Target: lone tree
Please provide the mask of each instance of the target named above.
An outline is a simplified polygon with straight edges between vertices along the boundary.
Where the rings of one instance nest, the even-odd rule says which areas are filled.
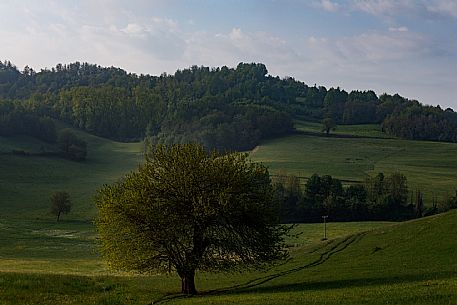
[[[336,125],[335,121],[331,118],[325,118],[322,122],[323,125],[321,130],[326,132],[326,135],[329,135],[330,131],[334,131],[336,129]]]
[[[60,219],[60,215],[69,213],[71,210],[72,203],[71,203],[69,194],[66,192],[57,192],[51,195],[51,211],[53,215],[57,216],[57,221],[61,220]]]
[[[287,256],[283,238],[290,228],[279,224],[277,209],[273,204],[271,183],[268,171],[263,165],[254,163],[247,159],[247,155],[238,153],[220,154],[216,152],[208,153],[203,146],[194,144],[168,146],[160,145],[151,148],[146,157],[145,164],[141,165],[137,171],[127,175],[123,180],[113,185],[106,185],[97,193],[96,202],[99,212],[96,222],[101,239],[101,251],[111,266],[117,269],[130,270],[146,273],[161,272],[177,272],[182,282],[182,294],[196,294],[194,278],[196,271],[227,271],[240,268],[263,267]]]

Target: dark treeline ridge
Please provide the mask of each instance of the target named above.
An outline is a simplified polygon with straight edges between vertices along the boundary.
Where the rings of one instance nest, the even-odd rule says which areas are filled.
[[[380,174],[367,177],[362,184],[343,186],[342,181],[327,175],[321,176],[313,174],[302,188],[299,178],[293,175],[281,174],[277,176],[274,181],[275,199],[280,209],[282,221],[291,223],[304,222],[322,222],[322,216],[327,215],[331,221],[352,221],[381,220],[392,221],[405,220],[422,217],[457,208],[457,192],[454,197],[446,196],[439,202],[436,198],[426,209],[422,190],[409,190],[406,177],[400,173],[393,173],[389,175]]]
[[[173,75],[164,74],[157,76],[131,74],[114,67],[106,68],[86,63],[60,64],[53,68],[37,72],[27,66],[20,72],[10,61],[0,62],[0,103],[12,103],[19,113],[25,113],[42,118],[47,117],[60,120],[97,135],[121,141],[136,141],[148,136],[153,142],[166,143],[202,142],[207,148],[241,150],[253,148],[260,140],[289,133],[293,128],[293,119],[298,118],[318,122],[329,117],[339,124],[381,123],[388,134],[405,138],[456,142],[457,114],[450,109],[443,111],[440,107],[425,106],[416,101],[393,95],[384,94],[378,97],[373,91],[353,91],[349,93],[339,88],[327,88],[320,86],[309,86],[292,78],[271,77],[264,65],[240,63],[236,68],[213,68],[193,66],[189,69],[179,70]],[[11,112],[11,107],[0,106],[0,119],[6,121]]]
[[[48,143],[55,144],[56,148],[55,151],[49,152],[42,151],[39,155],[48,156],[57,156],[76,161],[82,161],[86,159],[87,153],[87,143],[78,137],[70,129],[64,129],[57,133],[55,122],[48,116],[42,116],[28,109],[24,103],[17,103],[8,100],[0,101],[0,136],[6,136],[27,135],[41,140]],[[13,150],[11,153],[27,156],[32,153],[20,150]]]

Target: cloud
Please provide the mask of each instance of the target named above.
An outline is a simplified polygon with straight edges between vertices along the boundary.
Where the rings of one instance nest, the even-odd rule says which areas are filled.
[[[427,10],[432,13],[445,16],[449,16],[455,18],[457,18],[457,1],[453,0],[435,0],[425,4]]]
[[[3,42],[0,60],[9,59],[20,67],[28,65],[34,68],[50,67],[60,62],[86,61],[104,66],[118,66],[130,72],[155,74],[168,73],[194,65],[217,66],[235,66],[240,62],[264,62],[272,75],[291,76],[311,84],[317,83],[327,86],[340,86],[347,89],[373,89],[392,92],[399,91],[407,96],[417,97],[416,89],[423,94],[437,91],[430,88],[442,86],[439,92],[451,92],[457,85],[453,77],[457,68],[455,36],[448,37],[453,28],[446,28],[447,32],[442,33],[441,22],[426,23],[432,27],[421,34],[414,21],[427,22],[427,18],[441,19],[447,15],[446,26],[455,16],[455,1],[433,0],[383,0],[318,0],[308,1],[314,8],[344,14],[344,22],[361,12],[370,14],[369,22],[355,20],[352,28],[338,24],[337,17],[325,25],[313,23],[311,19],[300,25],[301,21],[291,20],[298,28],[293,29],[277,24],[274,30],[265,26],[254,28],[242,20],[227,21],[217,27],[212,28],[195,14],[195,22],[189,22],[188,18],[178,20],[165,15],[156,9],[151,17],[150,11],[143,7],[148,1],[137,1],[133,6],[120,1],[84,1],[70,4],[54,0],[50,6],[45,6],[33,1],[25,2],[13,7],[0,21],[0,38]],[[14,16],[26,16],[19,23]],[[0,2],[0,9],[7,10],[6,6]],[[342,26],[335,33],[333,26]],[[161,6],[156,2],[148,8]],[[373,25],[375,30],[364,27]],[[317,31],[313,26],[321,26]]]
[[[121,31],[129,35],[140,35],[145,32],[144,28],[140,25],[135,23],[129,23],[125,28],[121,29]]]
[[[408,32],[409,30],[408,28],[404,26],[399,26],[401,27],[389,27],[389,31],[392,32]]]
[[[428,50],[427,40],[418,34],[408,32],[406,28],[402,27],[389,32],[372,31],[357,35],[338,38],[331,40],[324,38],[317,38],[312,36],[307,39],[307,45],[315,50],[315,56],[322,58],[326,61],[331,62],[337,62],[349,64],[360,64],[364,62],[376,63],[380,62],[404,60],[419,56]]]
[[[420,1],[416,0],[356,0],[352,0],[351,5],[353,9],[358,10],[377,16],[390,16],[402,13],[406,10],[410,10],[415,8]]]
[[[431,18],[438,16],[445,16],[455,18],[457,18],[457,0],[351,0],[350,5],[353,11],[361,11],[380,17],[413,15],[417,17],[421,16]]]
[[[292,61],[300,61],[299,55],[294,50],[288,42],[278,37],[265,32],[250,32],[242,30],[241,28],[235,27],[228,32],[215,34],[207,32],[201,32],[189,33],[189,37],[186,41],[187,45],[183,60],[185,62],[192,62],[199,65],[221,66],[222,65],[235,66],[240,62],[262,62],[271,67],[286,65]]]
[[[337,3],[330,0],[321,0],[319,4],[320,7],[327,11],[331,12],[335,12],[339,10],[340,8],[340,4]]]

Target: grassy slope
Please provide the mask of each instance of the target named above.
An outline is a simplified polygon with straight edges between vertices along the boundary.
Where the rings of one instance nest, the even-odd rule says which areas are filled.
[[[58,158],[4,155],[0,155],[0,218],[6,217],[10,218],[31,218],[48,219],[52,216],[49,213],[49,196],[56,191],[68,191],[74,204],[72,213],[68,215],[67,219],[89,220],[93,218],[95,211],[92,201],[96,189],[105,183],[111,183],[117,180],[124,174],[134,169],[142,159],[142,143],[126,144],[111,141],[83,133],[78,133],[88,142],[88,159],[84,162],[74,162]],[[0,151],[10,151],[15,148],[31,152],[39,152],[43,143],[26,137],[12,139],[0,137]]]
[[[433,195],[441,197],[447,193],[452,194],[457,187],[457,143],[446,143],[378,138],[376,125],[362,125],[357,127],[351,126],[338,127],[348,134],[358,136],[364,136],[362,138],[326,137],[319,134],[299,134],[277,139],[271,140],[257,147],[251,155],[253,160],[262,162],[269,166],[273,173],[282,170],[304,177],[308,177],[314,173],[323,174],[328,174],[341,179],[361,181],[369,174],[375,174],[379,172],[389,173],[399,171],[406,175],[411,189],[419,188],[424,191],[429,204]],[[311,132],[316,132],[317,124],[310,124],[312,126],[302,129]]]
[[[85,164],[56,159],[0,155],[0,272],[0,304],[145,304],[172,293],[169,303],[212,304],[348,304],[451,304],[457,300],[457,266],[454,254],[457,249],[456,212],[388,227],[378,223],[330,224],[329,230],[330,238],[340,238],[324,243],[319,241],[322,231],[321,225],[302,225],[295,230],[305,231],[297,240],[291,240],[292,261],[266,272],[256,272],[228,275],[198,275],[197,285],[200,291],[213,293],[189,299],[172,296],[179,290],[179,280],[174,276],[140,277],[108,274],[95,249],[95,234],[91,221],[95,212],[91,199],[95,190],[102,184],[114,181],[141,162],[141,144],[122,144],[83,134],[89,144],[89,159]],[[381,166],[415,173],[425,184],[438,188],[448,187],[451,179],[455,179],[455,144],[421,142],[368,138],[364,139],[332,138],[298,135],[265,143],[258,149],[253,158],[263,159],[275,169],[288,168],[301,176],[315,172],[351,179],[363,178],[366,172],[375,171]],[[75,201],[74,211],[57,224],[48,213],[48,197],[55,190],[68,190]],[[40,151],[42,143],[25,138],[13,139],[0,138],[0,152],[17,148],[30,151]],[[347,132],[377,137],[376,126],[352,127]],[[345,238],[341,236],[377,227],[383,227],[367,234],[360,234]]]
[[[30,156],[20,156],[0,154],[0,270],[11,271],[66,273],[88,273],[93,274],[106,273],[106,269],[95,250],[95,229],[92,222],[96,212],[93,202],[94,193],[102,184],[114,182],[126,173],[134,169],[142,160],[142,143],[127,144],[115,142],[90,135],[86,133],[75,131],[88,142],[88,160],[80,163],[57,158]],[[40,152],[43,148],[48,151],[56,148],[29,137],[0,138],[0,152],[9,152],[14,149],[22,150],[33,153]],[[61,190],[69,192],[73,203],[72,213],[62,216],[63,221],[58,224],[50,213],[50,205],[49,198],[52,193]]]
[[[291,240],[291,260],[266,272],[256,271],[240,274],[200,274],[196,283],[202,294],[196,297],[186,298],[175,293],[179,290],[179,280],[174,276],[130,277],[126,276],[87,276],[38,274],[0,273],[0,303],[7,304],[146,304],[154,300],[156,304],[377,304],[455,304],[457,300],[457,259],[454,254],[457,249],[455,239],[457,235],[457,211],[400,224],[377,224],[378,228],[324,242],[316,240],[306,241],[303,236],[318,236],[322,228],[317,225],[299,227],[304,233],[297,243]],[[341,224],[358,227],[359,224]]]

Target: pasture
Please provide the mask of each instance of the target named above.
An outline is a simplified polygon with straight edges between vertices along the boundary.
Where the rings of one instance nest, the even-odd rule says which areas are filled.
[[[200,294],[194,297],[185,297],[179,294],[180,280],[174,275],[145,276],[110,271],[97,252],[97,235],[92,221],[96,213],[92,198],[101,184],[114,182],[139,164],[143,157],[143,143],[119,143],[78,132],[88,143],[88,161],[81,163],[56,158],[14,155],[10,153],[13,149],[35,153],[54,149],[53,146],[26,137],[0,138],[0,304],[152,304],[268,304],[454,304],[457,299],[457,261],[456,257],[457,211],[403,223],[370,222],[356,223],[328,223],[328,241],[322,241],[323,229],[322,224],[298,224],[287,242],[291,255],[288,261],[267,270],[253,270],[242,273],[218,274],[197,273],[196,284]],[[351,126],[340,127],[338,136],[324,137],[318,131],[318,123],[296,124],[304,133],[267,141],[251,153],[252,159],[263,162],[270,167],[273,174],[282,169],[305,178],[314,173],[327,174],[356,183],[370,173],[400,171],[407,176],[412,189],[419,187],[425,192],[428,199],[433,195],[441,196],[456,189],[457,173],[457,144],[397,140],[381,137],[377,125]],[[49,211],[49,197],[55,191],[68,191],[74,202],[72,212],[57,223]]]
[[[457,144],[449,143],[380,138],[376,133],[376,125],[362,125],[357,127],[345,126],[337,128],[344,129],[348,137],[341,134],[327,137],[316,131],[316,124],[311,123],[307,133],[293,135],[268,141],[258,146],[251,154],[252,159],[263,163],[269,167],[272,175],[282,171],[305,178],[315,173],[322,175],[328,174],[351,183],[361,183],[367,175],[375,175],[380,172],[389,173],[399,171],[407,177],[410,190],[421,189],[425,194],[426,204],[430,205],[433,197],[443,198],[446,194],[453,195],[457,188]]]
[[[336,224],[334,239],[320,241],[322,226],[318,224],[298,226],[295,232],[303,232],[298,239],[290,240],[291,257],[288,261],[267,270],[228,274],[198,274],[196,281],[200,294],[194,297],[186,297],[179,294],[179,280],[176,276],[158,275],[154,276],[112,275],[86,275],[84,270],[79,274],[62,274],[43,271],[26,273],[22,271],[0,273],[0,303],[5,304],[150,304],[216,304],[444,304],[453,304],[457,298],[457,260],[454,255],[457,247],[455,243],[457,211],[398,224],[384,223]]]

